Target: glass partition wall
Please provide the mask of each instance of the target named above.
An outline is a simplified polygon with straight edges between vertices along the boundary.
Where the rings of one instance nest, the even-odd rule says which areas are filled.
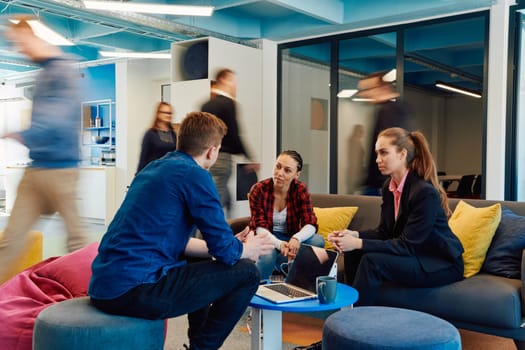
[[[391,79],[409,108],[412,128],[421,130],[427,138],[440,170],[449,174],[482,174],[484,152],[485,114],[483,99],[484,74],[485,68],[487,13],[480,13],[430,21],[395,27],[279,45],[280,55],[280,78],[278,151],[293,148],[302,154],[306,165],[301,180],[307,183],[312,193],[334,193],[345,194],[360,193],[375,140],[371,136],[377,107],[366,101],[359,101],[354,94],[359,80],[370,73],[381,71],[389,72],[387,79]],[[479,98],[439,89],[435,84],[442,81],[471,92],[479,94]],[[469,137],[464,137],[467,129]]]
[[[396,58],[396,33],[392,32],[339,41],[338,97],[337,101],[338,163],[337,171],[338,187],[338,193],[352,194],[361,192],[368,167],[370,157],[374,157],[374,148],[375,140],[371,139],[376,119],[376,106],[355,96],[359,80],[363,77],[372,73],[381,71],[390,72],[395,78]]]

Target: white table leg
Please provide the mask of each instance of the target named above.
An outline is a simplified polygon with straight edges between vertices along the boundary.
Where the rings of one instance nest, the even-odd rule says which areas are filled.
[[[282,349],[282,312],[273,310],[263,310],[264,331],[263,338],[263,350],[278,350]]]
[[[262,310],[254,307],[252,307],[251,310],[251,350],[263,350],[262,343]]]
[[[251,337],[251,350],[278,350],[282,349],[282,312],[273,310],[262,310],[252,307],[252,325],[253,327]],[[264,321],[264,330],[261,329]]]

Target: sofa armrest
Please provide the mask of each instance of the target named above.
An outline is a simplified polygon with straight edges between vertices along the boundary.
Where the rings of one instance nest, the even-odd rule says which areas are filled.
[[[247,226],[248,226],[250,219],[250,217],[242,217],[240,218],[230,219],[229,218],[228,223],[234,234],[236,234],[240,232]]]

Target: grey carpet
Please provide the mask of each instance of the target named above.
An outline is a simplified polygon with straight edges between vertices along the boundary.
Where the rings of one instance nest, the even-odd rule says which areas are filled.
[[[186,316],[180,316],[182,317],[173,318],[168,321],[168,330],[164,350],[179,350],[184,349],[183,346],[184,343],[188,344],[187,339],[187,320]],[[241,330],[241,328],[246,326],[247,319],[245,315],[238,323],[237,325],[226,340],[220,350],[246,350],[250,349],[250,333]],[[292,349],[298,345],[288,343],[283,343],[282,350],[294,350]]]

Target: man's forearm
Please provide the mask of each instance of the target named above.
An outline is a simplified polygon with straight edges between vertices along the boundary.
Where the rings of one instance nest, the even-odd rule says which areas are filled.
[[[190,239],[187,244],[185,250],[185,255],[193,257],[206,258],[210,257],[207,246],[206,242],[204,240],[195,238],[190,238]]]

